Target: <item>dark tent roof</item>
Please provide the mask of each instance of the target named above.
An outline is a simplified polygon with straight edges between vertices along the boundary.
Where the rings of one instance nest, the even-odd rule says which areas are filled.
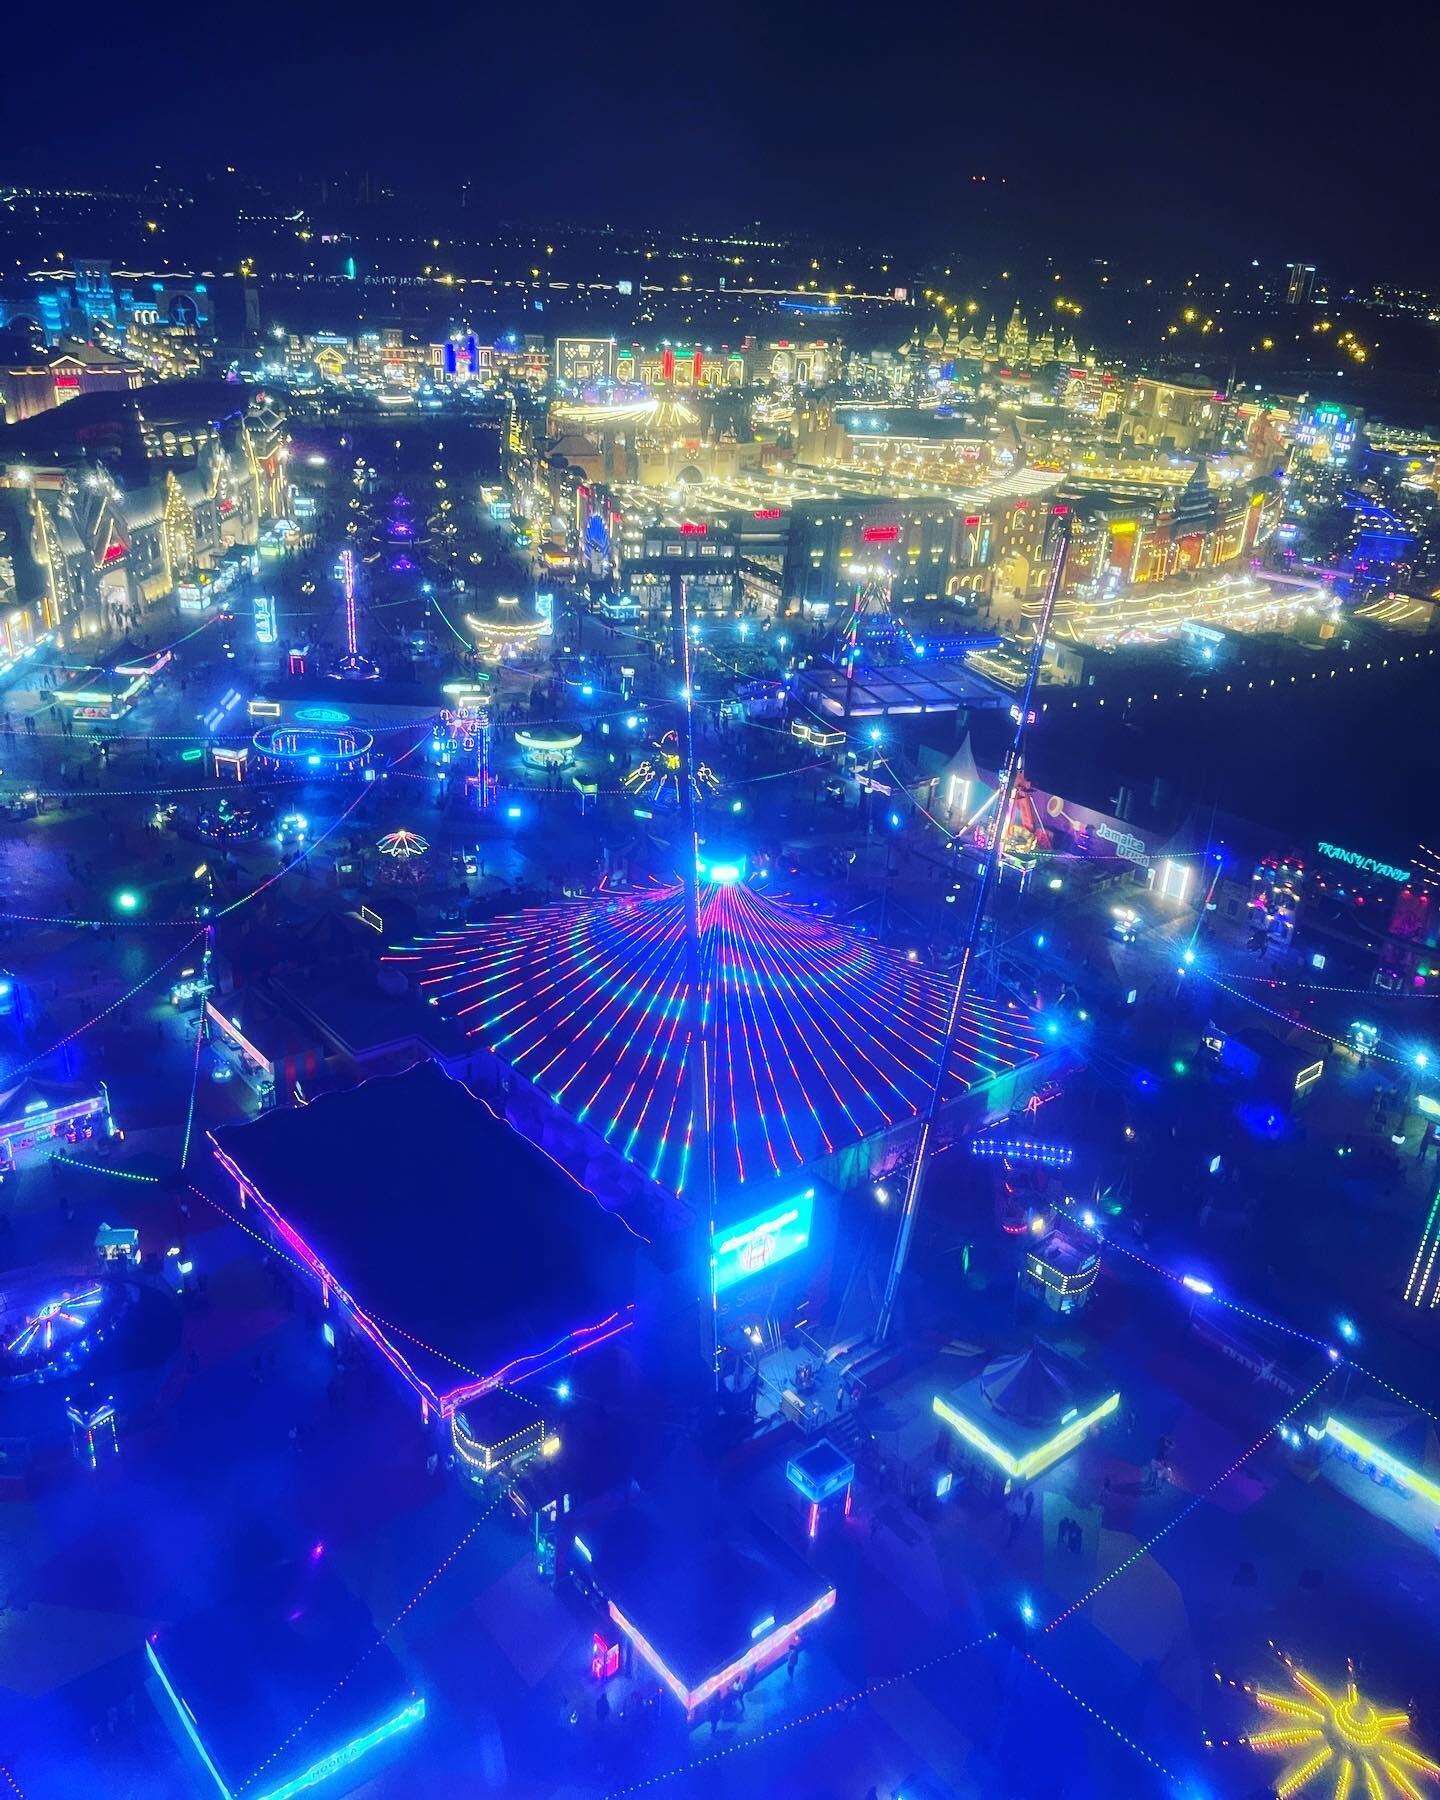
[[[211,1133],[217,1147],[385,1333],[419,1377],[439,1396],[536,1354],[628,1307],[634,1297],[634,1234],[551,1158],[432,1062],[408,1070]]]
[[[1037,1341],[1020,1353],[998,1357],[987,1365],[980,1378],[981,1391],[992,1406],[1018,1422],[1029,1424],[1057,1423],[1077,1402],[1077,1396],[1088,1385],[1083,1372],[1072,1358]]]
[[[590,1572],[606,1596],[645,1637],[675,1675],[691,1690],[744,1655],[765,1629],[793,1621],[831,1592],[831,1583],[755,1515],[724,1514],[691,1488],[657,1497],[636,1491],[617,1508],[596,1507],[572,1515],[570,1521],[591,1554]]]
[[[155,1654],[190,1712],[202,1743],[233,1793],[247,1785],[268,1753],[274,1754],[262,1792],[304,1772],[336,1747],[396,1716],[413,1700],[413,1686],[390,1647],[378,1639],[376,1625],[367,1607],[321,1562],[306,1562],[252,1575],[220,1604],[159,1631],[153,1640]]]

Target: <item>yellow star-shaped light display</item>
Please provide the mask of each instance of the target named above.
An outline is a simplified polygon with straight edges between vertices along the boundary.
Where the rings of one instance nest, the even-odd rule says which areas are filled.
[[[1258,1707],[1288,1722],[1249,1734],[1245,1741],[1256,1751],[1285,1754],[1289,1763],[1275,1784],[1276,1800],[1285,1800],[1308,1789],[1335,1800],[1427,1800],[1418,1783],[1440,1783],[1440,1766],[1402,1740],[1409,1727],[1409,1715],[1402,1710],[1383,1711],[1359,1693],[1352,1671],[1342,1691],[1332,1693],[1289,1659],[1284,1659],[1295,1693],[1282,1693],[1246,1686]]]

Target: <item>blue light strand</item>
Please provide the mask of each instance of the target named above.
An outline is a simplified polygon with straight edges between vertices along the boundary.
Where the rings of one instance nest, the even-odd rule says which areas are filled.
[[[1288,1027],[1300,1029],[1333,1044],[1335,1040],[1335,1033],[1307,1024],[1265,1004],[1254,997],[1241,991],[1215,975],[1197,967],[1191,971],[1192,976],[1207,981],[1239,1000],[1262,1011],[1282,1022]],[[1401,1066],[1403,1059],[1378,1050],[1367,1052],[1371,1057]]]
[[[94,1163],[56,1152],[52,1154],[51,1160],[69,1166],[118,1179],[123,1179],[135,1182],[151,1184],[160,1182],[161,1176],[114,1168],[104,1164]]]
[[[13,1069],[12,1076],[24,1073],[125,1004],[182,955],[212,927],[207,925],[202,927],[130,989],[91,1018],[57,1040],[46,1049]],[[366,784],[333,823],[276,873],[214,915],[217,920],[232,914],[253,900],[288,874],[343,823],[376,784]],[[418,741],[397,760],[404,760],[420,746]],[[46,921],[74,925],[76,920]],[[114,918],[102,922],[112,926],[118,922]],[[194,922],[187,920],[165,922],[170,924]]]
[[[1342,993],[1366,996],[1376,1002],[1410,999],[1440,1000],[1440,990],[1415,991],[1411,990],[1389,992],[1370,987],[1318,983],[1259,975],[1231,974],[1231,980],[1273,987],[1292,987],[1303,993]]]
[[[125,1004],[162,973],[204,935],[207,928],[201,927],[177,949],[159,963],[152,971],[119,997],[80,1025],[25,1062],[18,1065],[10,1072],[11,1077],[20,1075],[49,1058],[53,1053],[78,1037]]]
[[[1186,1287],[1183,1275],[1140,1254],[1117,1239],[1105,1236],[1097,1225],[1087,1225],[1081,1216],[1071,1213],[1066,1215],[1078,1230],[1083,1231],[1106,1250],[1114,1250],[1179,1287]],[[1241,1314],[1264,1326],[1310,1344],[1333,1355],[1335,1348],[1331,1342],[1240,1304],[1216,1291],[1203,1296],[1204,1299]]]
[[[1087,1713],[1139,1758],[1153,1768],[1174,1786],[1179,1786],[1179,1778],[1170,1770],[1125,1733],[1105,1715],[1066,1684],[1028,1650],[1021,1650],[1027,1661],[1073,1703]]]
[[[1440,1415],[1407,1395],[1366,1366],[1348,1358],[1343,1358],[1347,1365],[1388,1391],[1394,1397],[1410,1408],[1432,1420],[1435,1424],[1440,1425]]]

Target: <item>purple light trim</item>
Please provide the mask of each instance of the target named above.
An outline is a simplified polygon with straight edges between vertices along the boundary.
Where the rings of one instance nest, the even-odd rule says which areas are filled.
[[[577,1355],[633,1327],[633,1301],[596,1323],[582,1325],[544,1349],[516,1357],[496,1371],[438,1393],[420,1375],[299,1234],[216,1143],[211,1135],[215,1157],[236,1182],[242,1196],[256,1204],[287,1244],[326,1290],[339,1297],[349,1315],[423,1402],[445,1418],[468,1401],[513,1379],[522,1380],[570,1356]],[[453,1360],[416,1337],[415,1342],[443,1360]]]

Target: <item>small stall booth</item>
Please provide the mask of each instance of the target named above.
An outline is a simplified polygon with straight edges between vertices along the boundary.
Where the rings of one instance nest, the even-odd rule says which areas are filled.
[[[88,1140],[115,1135],[105,1083],[57,1080],[27,1076],[0,1091],[0,1174],[16,1168],[30,1153],[39,1151],[42,1156]]]
[[[103,1221],[97,1230],[94,1242],[95,1256],[103,1269],[124,1270],[138,1267],[140,1260],[139,1230],[132,1227],[114,1226]]]
[[[952,1449],[957,1463],[967,1469],[977,1491],[1007,1494],[1024,1486],[1073,1451],[1093,1429],[1119,1408],[1120,1394],[1075,1358],[1037,1340],[1020,1353],[993,1358],[978,1374],[942,1395],[933,1396],[933,1411],[953,1433]]]
[[[1038,1242],[1028,1246],[1021,1284],[1054,1312],[1066,1314],[1082,1310],[1090,1298],[1100,1267],[1099,1252],[1091,1241],[1076,1238],[1062,1228],[1056,1227]]]
[[[476,1479],[519,1468],[544,1450],[550,1439],[543,1411],[535,1401],[505,1388],[497,1387],[474,1398],[450,1417],[453,1448],[461,1461]]]
[[[803,1507],[806,1536],[812,1540],[818,1536],[822,1518],[850,1516],[855,1467],[854,1460],[825,1438],[811,1444],[788,1461],[786,1473],[788,1481],[798,1494]]]

